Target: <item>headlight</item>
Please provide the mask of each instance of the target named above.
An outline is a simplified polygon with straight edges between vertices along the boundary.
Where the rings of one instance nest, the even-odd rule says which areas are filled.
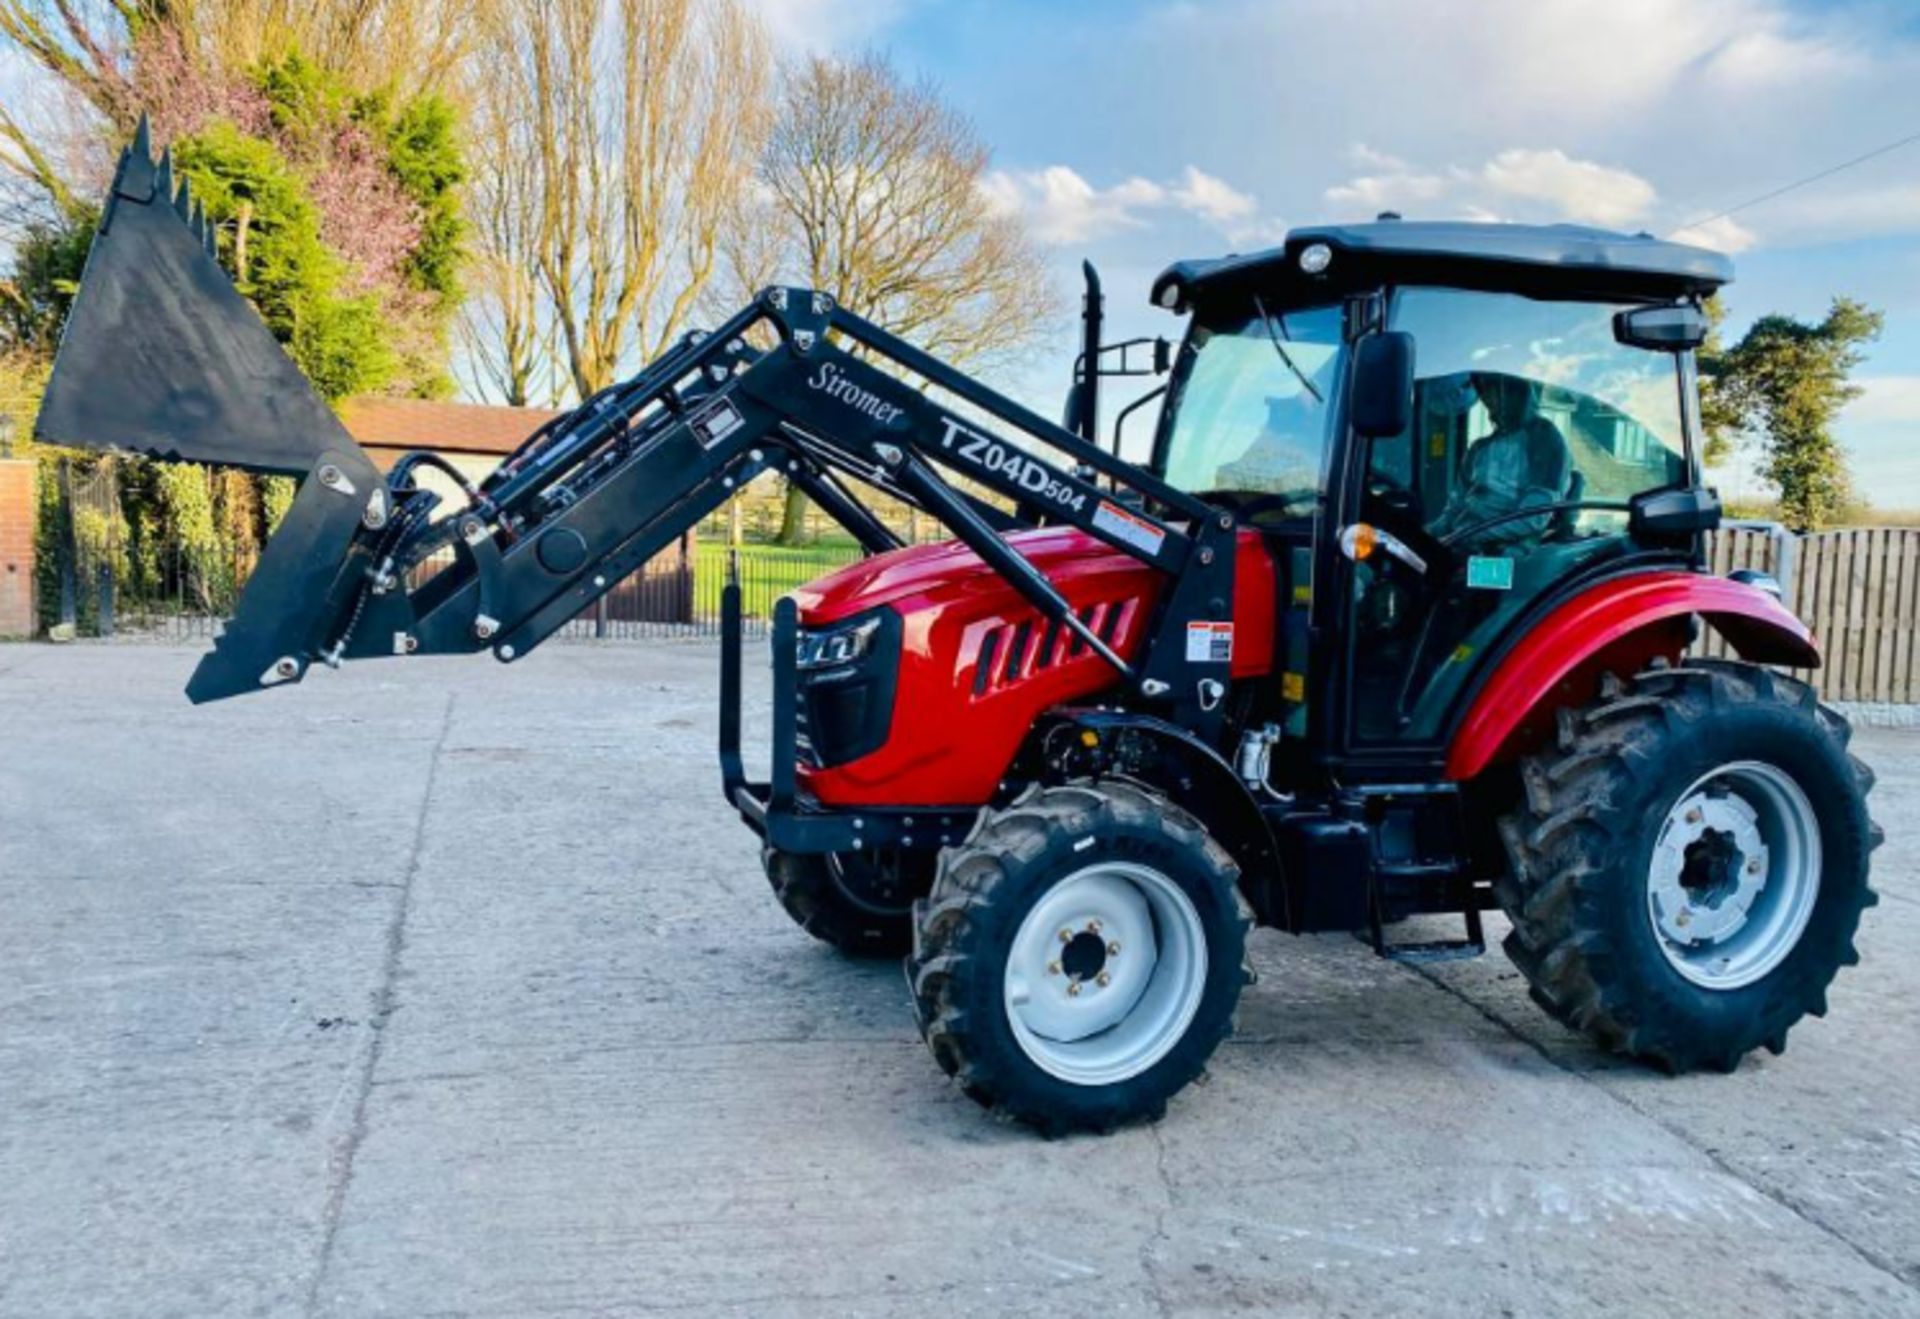
[[[870,617],[847,624],[818,630],[801,630],[797,637],[796,667],[801,671],[823,669],[853,662],[863,657],[869,650],[882,625],[880,617]]]
[[[871,753],[885,743],[890,727],[901,649],[903,619],[890,607],[881,607],[835,624],[800,630],[796,638],[797,698],[797,749],[802,762],[815,768],[832,768]]]

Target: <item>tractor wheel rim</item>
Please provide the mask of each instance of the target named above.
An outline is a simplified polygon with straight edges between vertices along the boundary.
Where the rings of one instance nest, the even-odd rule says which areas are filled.
[[[1045,893],[1023,921],[1012,942],[1004,971],[1004,1002],[1013,1034],[1028,1058],[1052,1076],[1081,1086],[1111,1085],[1142,1074],[1168,1055],[1190,1027],[1205,993],[1208,961],[1205,927],[1191,898],[1170,877],[1146,865],[1114,861],[1095,864],[1064,877]]]
[[[1648,871],[1648,913],[1662,951],[1673,968],[1694,984],[1720,991],[1739,989],[1766,977],[1788,957],[1806,930],[1818,897],[1822,855],[1819,821],[1811,802],[1795,780],[1778,767],[1756,760],[1727,763],[1692,783],[1669,810],[1654,845]]]

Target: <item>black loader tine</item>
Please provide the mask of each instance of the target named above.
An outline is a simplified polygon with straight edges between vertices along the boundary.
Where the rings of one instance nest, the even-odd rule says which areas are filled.
[[[140,116],[133,141],[128,150],[151,161],[151,131],[149,117],[144,110]]]
[[[178,190],[174,197],[173,202],[176,212],[182,220],[191,223],[193,207],[188,180],[184,176],[179,181]]]
[[[196,198],[191,228],[196,238],[200,240],[209,256],[216,256],[212,224],[207,215],[204,207]]]
[[[151,196],[167,200],[171,199],[175,185],[170,147],[162,153],[155,175]]]
[[[122,153],[102,221],[102,231],[106,229],[112,218],[118,202],[123,199],[142,204],[150,203],[155,191],[155,165],[146,143],[145,119],[143,115],[142,128],[133,145]]]

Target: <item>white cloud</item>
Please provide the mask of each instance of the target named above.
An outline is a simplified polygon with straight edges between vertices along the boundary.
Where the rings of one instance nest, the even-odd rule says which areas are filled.
[[[1326,190],[1325,199],[1340,215],[1367,216],[1390,209],[1421,218],[1571,220],[1616,228],[1643,223],[1658,199],[1653,185],[1631,171],[1569,156],[1562,149],[1507,148],[1478,166],[1423,171],[1363,145],[1352,156],[1382,165],[1380,172],[1359,175]]]
[[[1391,172],[1403,172],[1409,167],[1401,158],[1376,149],[1364,142],[1355,142],[1349,148],[1347,154],[1350,163],[1358,169]]]
[[[1451,180],[1444,175],[1419,172],[1403,167],[1393,172],[1358,176],[1326,190],[1325,199],[1340,214],[1356,218],[1369,217],[1384,210],[1391,210],[1415,213],[1432,209],[1440,205],[1449,191]]]
[[[1104,189],[1096,187],[1068,165],[1054,165],[1035,171],[994,171],[981,180],[981,189],[991,205],[1002,214],[1023,216],[1037,239],[1050,244],[1078,243],[1147,225],[1149,212],[1175,210],[1190,214],[1218,228],[1233,241],[1263,240],[1274,234],[1274,222],[1259,220],[1257,199],[1190,164],[1177,180],[1163,184],[1136,175]]]
[[[1759,240],[1757,234],[1729,216],[1721,216],[1674,231],[1668,236],[1679,241],[1713,249],[1729,255],[1737,254],[1755,245]]]
[[[1638,222],[1649,213],[1657,197],[1649,182],[1626,170],[1572,158],[1559,149],[1537,150],[1515,148],[1500,152],[1480,169],[1479,179],[1497,195],[1539,203],[1568,218],[1586,220],[1605,227],[1624,227]]]
[[[1862,55],[1840,41],[1787,35],[1784,23],[1778,20],[1731,37],[1708,58],[1703,69],[1708,78],[1742,91],[1757,90],[1788,82],[1803,83],[1816,79],[1828,79],[1859,70],[1866,62]]]
[[[1766,206],[1767,228],[1799,242],[1827,242],[1920,231],[1920,184],[1854,185],[1845,179],[1789,195]],[[1919,146],[1906,148],[1907,159],[1901,172],[1911,171],[1920,155]]]
[[[1222,227],[1240,223],[1252,217],[1259,207],[1255,198],[1234,188],[1224,181],[1189,164],[1182,181],[1170,191],[1175,204]]]
[[[1132,177],[1110,188],[1097,189],[1070,167],[1055,165],[1036,171],[995,171],[984,178],[980,187],[1000,213],[1023,215],[1035,236],[1044,242],[1058,244],[1081,242],[1145,223],[1137,212],[1164,203],[1167,191],[1144,178]]]
[[[748,7],[762,19],[778,48],[808,53],[850,52],[874,43],[903,17],[910,0],[748,0]]]
[[[1855,383],[1861,387],[1862,393],[1847,405],[1844,414],[1847,421],[1863,423],[1920,423],[1920,375],[1857,376]]]

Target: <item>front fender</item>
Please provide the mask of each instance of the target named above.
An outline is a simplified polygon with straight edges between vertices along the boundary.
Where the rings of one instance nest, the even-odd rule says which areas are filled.
[[[1654,571],[1599,583],[1557,607],[1529,631],[1483,682],[1453,738],[1446,764],[1447,779],[1471,780],[1531,732],[1540,732],[1555,710],[1588,699],[1601,671],[1615,663],[1632,669],[1661,654],[1675,659],[1686,641],[1674,625],[1688,616],[1703,616],[1746,661],[1800,668],[1818,668],[1821,656],[1810,629],[1771,595],[1746,583],[1699,573]]]

